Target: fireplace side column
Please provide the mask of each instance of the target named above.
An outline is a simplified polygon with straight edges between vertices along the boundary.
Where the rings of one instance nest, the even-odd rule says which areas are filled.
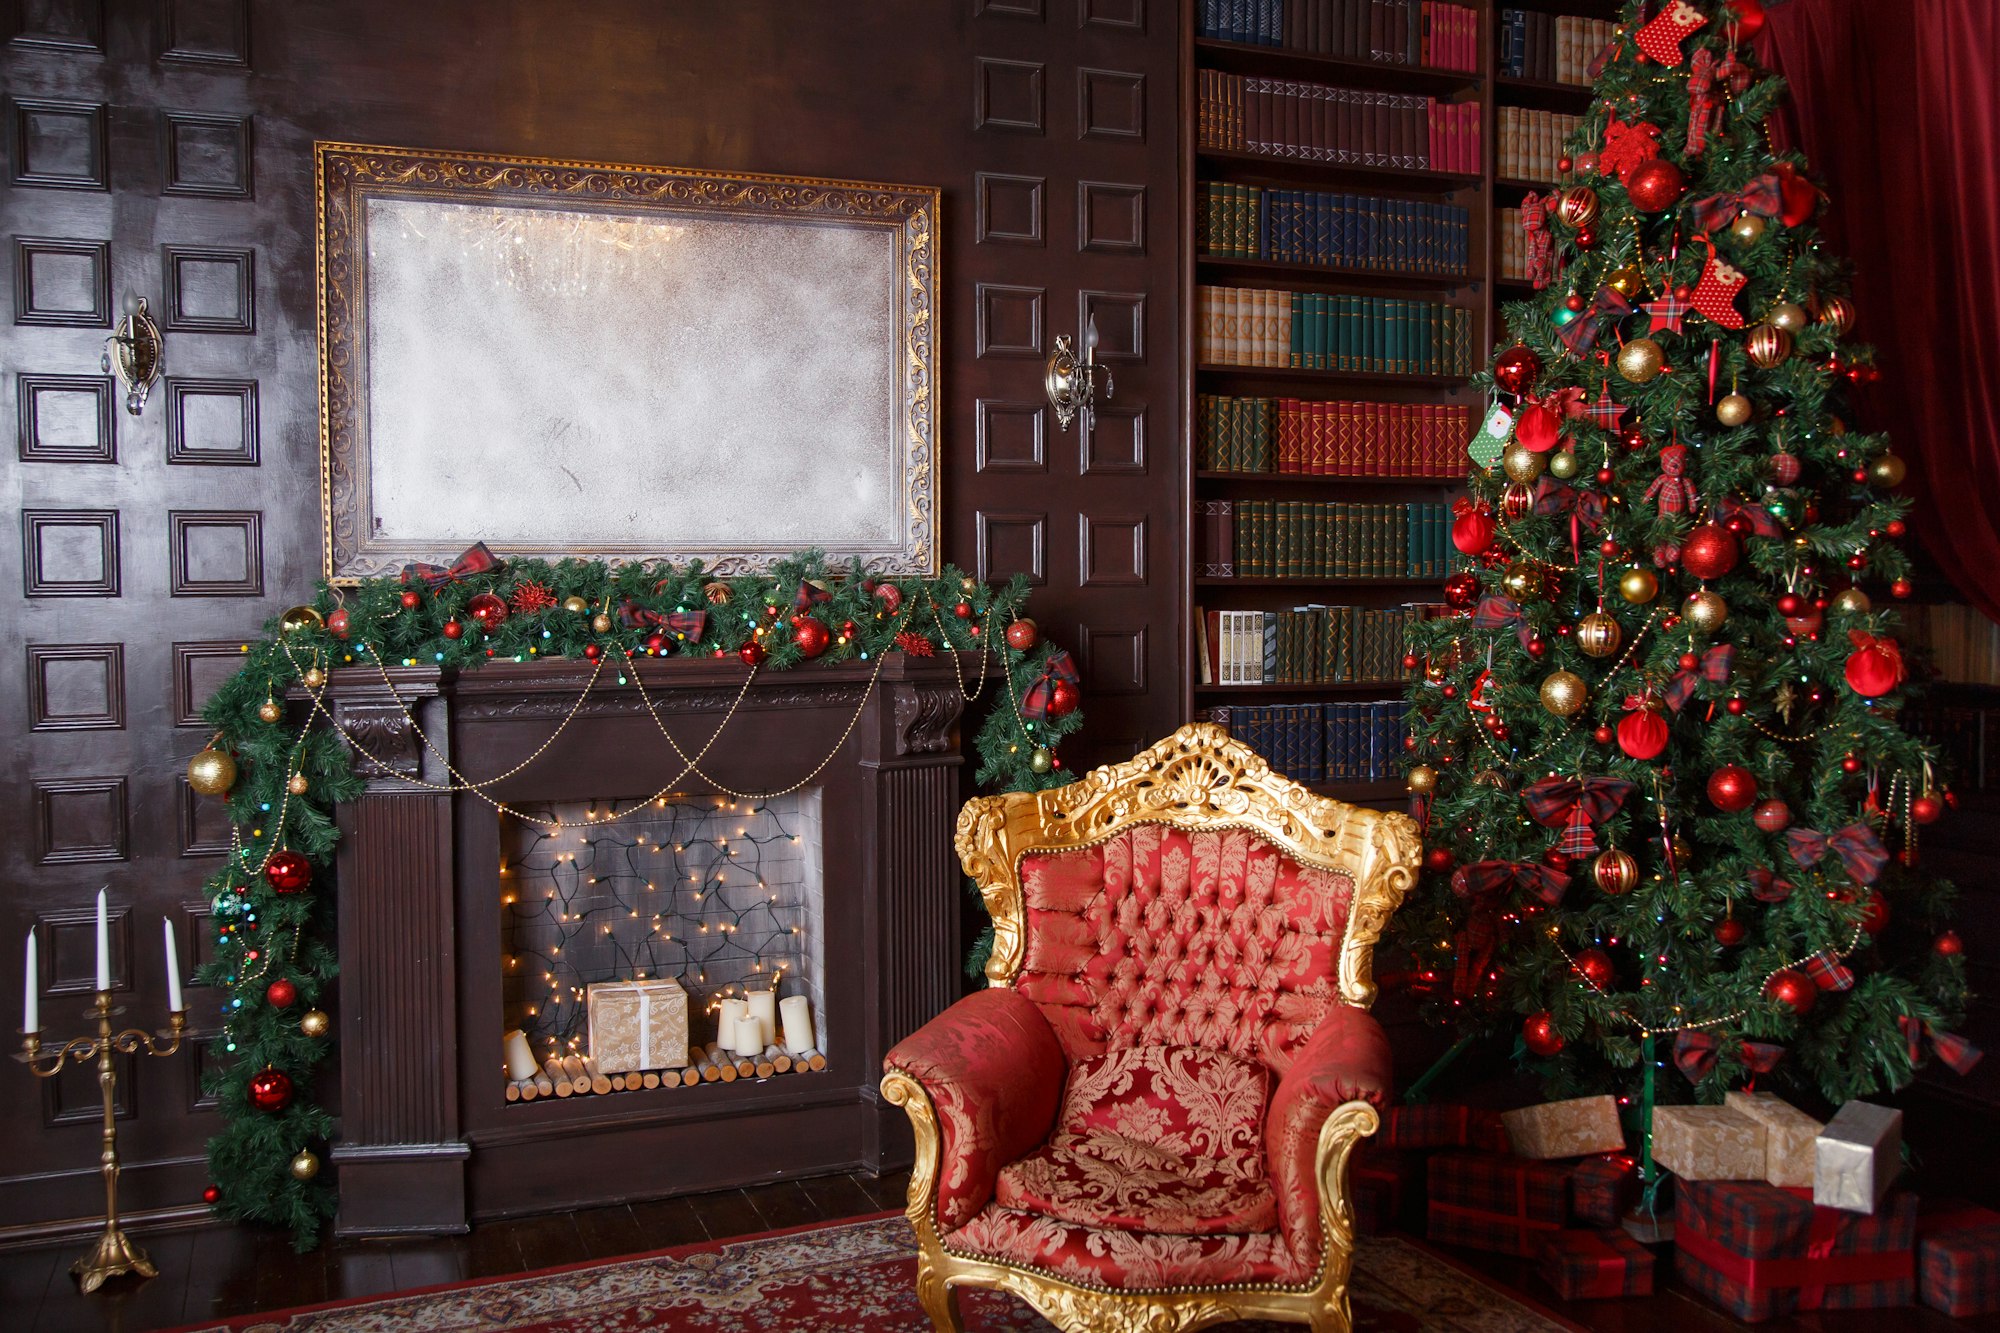
[[[411,727],[408,715],[375,673],[336,672],[334,715],[356,748],[356,771],[369,782],[363,795],[339,809],[341,840],[337,861],[339,929],[340,1125],[331,1156],[339,1170],[340,1202],[335,1230],[340,1236],[467,1231],[465,1172],[469,1149],[461,1132],[458,1089],[452,798],[446,793],[412,785],[404,777],[449,785],[449,772]],[[395,671],[396,688],[433,744],[448,755],[449,717],[436,672]]]

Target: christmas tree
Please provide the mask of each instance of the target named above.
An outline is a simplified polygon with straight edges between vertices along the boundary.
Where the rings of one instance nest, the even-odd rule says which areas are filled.
[[[1933,1055],[1961,1067],[1976,1054],[1952,1033],[1967,1000],[1958,940],[1947,928],[1949,887],[1918,874],[1918,834],[1947,804],[1933,750],[1899,726],[1905,678],[1893,617],[1875,597],[1909,595],[1901,463],[1885,438],[1851,425],[1848,388],[1873,376],[1870,350],[1847,339],[1858,313],[1813,222],[1823,199],[1797,155],[1774,156],[1763,129],[1783,82],[1756,69],[1745,44],[1764,18],[1755,0],[1629,2],[1551,193],[1523,201],[1539,296],[1504,309],[1511,338],[1481,380],[1495,396],[1452,535],[1465,567],[1444,585],[1448,612],[1413,630],[1409,778],[1428,841],[1422,888],[1398,917],[1431,1013],[1469,1033],[1507,1033],[1553,1096],[1657,1087],[1661,1100],[1714,1100],[1755,1072],[1837,1101],[1902,1086]]]

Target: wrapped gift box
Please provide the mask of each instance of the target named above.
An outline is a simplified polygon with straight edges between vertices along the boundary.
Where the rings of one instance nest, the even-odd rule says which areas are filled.
[[[1789,1188],[1810,1188],[1814,1185],[1817,1137],[1825,1126],[1819,1121],[1769,1093],[1732,1091],[1725,1094],[1724,1105],[1745,1115],[1765,1126],[1766,1164],[1762,1179],[1768,1184]]]
[[[1569,1219],[1569,1165],[1463,1150],[1434,1156],[1429,1165],[1427,1236],[1432,1240],[1529,1258],[1536,1256],[1549,1235],[1563,1228]]]
[[[1404,1200],[1420,1192],[1425,1160],[1416,1154],[1377,1148],[1372,1140],[1354,1154],[1349,1167],[1349,1189],[1354,1199],[1357,1227],[1362,1234],[1377,1235],[1393,1229],[1401,1216]]]
[[[1472,1108],[1459,1104],[1421,1104],[1396,1106],[1389,1109],[1379,1140],[1387,1148],[1413,1150],[1465,1148],[1470,1144]]]
[[[591,984],[585,990],[591,1055],[605,1074],[678,1067],[688,1064],[689,1046],[687,993],[672,979],[651,979],[625,982]]]
[[[1653,1111],[1652,1150],[1654,1160],[1682,1180],[1763,1180],[1766,1162],[1766,1132],[1763,1125],[1736,1110],[1722,1106],[1660,1106]]]
[[[1821,1206],[1873,1213],[1892,1186],[1901,1169],[1902,1111],[1851,1100],[1825,1125],[1815,1142],[1814,1202]]]
[[[1675,1211],[1676,1266],[1682,1280],[1739,1320],[1755,1324],[1799,1310],[1877,1308],[1912,1304],[1915,1294],[1916,1198],[1907,1192],[1890,1195],[1877,1215],[1867,1216],[1815,1206],[1803,1191],[1787,1190],[1757,1181],[1681,1181]]]
[[[1573,1166],[1571,1174],[1572,1211],[1576,1221],[1595,1227],[1615,1227],[1637,1202],[1640,1194],[1636,1163],[1632,1158],[1615,1153],[1585,1158]]]
[[[1502,1117],[1513,1155],[1544,1160],[1578,1157],[1593,1153],[1622,1151],[1626,1144],[1614,1096],[1604,1095],[1551,1102],[1507,1112]]]
[[[2000,1312],[2000,1214],[1970,1204],[1926,1204],[1918,1216],[1918,1284],[1921,1303],[1958,1318]]]
[[[1512,1153],[1511,1143],[1502,1114],[1495,1110],[1474,1107],[1468,1125],[1467,1146],[1475,1150],[1504,1154]]]
[[[1653,1294],[1656,1257],[1652,1251],[1616,1227],[1608,1230],[1568,1229],[1554,1233],[1545,1242],[1540,1271],[1563,1299],[1599,1299]]]

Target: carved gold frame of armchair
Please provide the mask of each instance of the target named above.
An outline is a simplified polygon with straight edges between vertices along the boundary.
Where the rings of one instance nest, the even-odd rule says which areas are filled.
[[[1126,762],[1100,768],[1062,789],[975,798],[961,810],[954,843],[966,871],[977,882],[994,925],[994,949],[985,971],[993,986],[1010,986],[1023,964],[1025,915],[1019,869],[1023,855],[1089,847],[1135,824],[1162,823],[1193,831],[1239,828],[1252,830],[1300,862],[1352,876],[1353,900],[1337,970],[1341,1002],[1366,1010],[1375,998],[1371,952],[1413,882],[1420,854],[1418,830],[1410,818],[1322,798],[1270,769],[1263,759],[1213,724],[1190,724]],[[924,1088],[906,1073],[890,1072],[881,1083],[886,1099],[905,1108],[915,1131],[915,1158],[906,1211],[919,1243],[918,1293],[939,1333],[962,1331],[953,1289],[962,1286],[995,1288],[1017,1294],[1067,1333],[1179,1333],[1230,1320],[1261,1318],[1307,1324],[1318,1333],[1346,1333],[1351,1327],[1348,1288],[1354,1241],[1353,1206],[1347,1190],[1349,1156],[1359,1141],[1378,1129],[1378,1112],[1364,1100],[1349,1101],[1331,1110],[1317,1140],[1315,1167],[1322,1235],[1321,1263],[1312,1279],[1298,1285],[1236,1284],[1141,1290],[1103,1288],[1064,1280],[1045,1271],[945,1249],[937,1228],[937,1193],[942,1147],[935,1110]]]

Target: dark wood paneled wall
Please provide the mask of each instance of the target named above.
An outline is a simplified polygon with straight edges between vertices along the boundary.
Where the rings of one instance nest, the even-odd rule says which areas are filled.
[[[991,578],[1025,569],[1039,586],[1037,617],[1078,654],[1091,723],[1065,760],[1079,767],[1128,753],[1174,725],[1181,690],[1175,596],[1183,537],[1177,343],[1176,8],[1164,0],[880,0],[867,4],[662,4],[655,0],[11,0],[0,7],[7,181],[0,189],[0,419],[20,423],[3,481],[20,537],[0,542],[0,600],[14,645],[0,654],[0,741],[15,758],[1,778],[0,1029],[16,1024],[12,965],[30,921],[44,930],[44,1014],[51,1030],[77,1028],[91,972],[88,891],[109,880],[116,903],[114,983],[136,1017],[163,1007],[157,919],[174,914],[185,940],[206,934],[202,885],[227,840],[215,806],[190,801],[181,770],[203,741],[197,710],[254,625],[307,594],[319,568],[311,144],[318,139],[930,184],[944,189],[944,555]],[[96,1208],[95,1088],[79,1077],[38,1088],[15,1068],[0,1069],[0,1240]],[[212,1116],[198,1094],[201,1042],[185,1056],[126,1071],[126,1201],[141,1212],[196,1207]],[[1088,434],[1057,432],[1039,389],[1051,340],[1093,313],[1118,394]],[[99,347],[126,293],[145,294],[168,335],[168,378],[141,419],[126,416],[98,366]],[[195,990],[195,1022],[213,1028],[217,997]]]

